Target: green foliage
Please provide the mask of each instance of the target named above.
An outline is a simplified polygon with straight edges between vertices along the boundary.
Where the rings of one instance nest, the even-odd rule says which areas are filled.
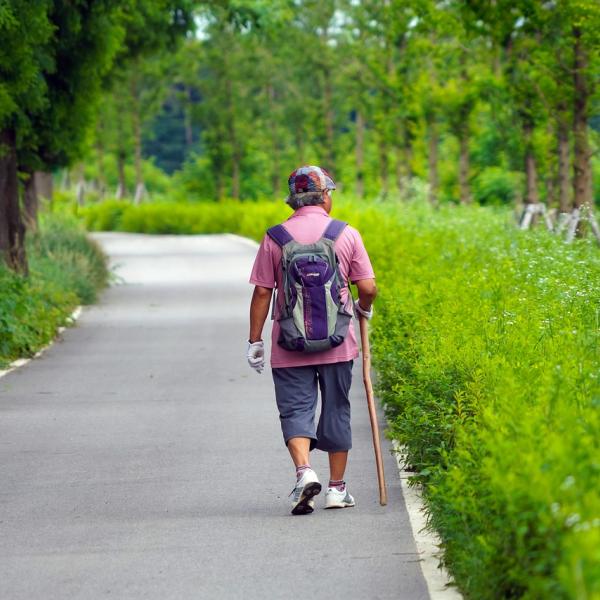
[[[258,240],[264,233],[266,222],[276,222],[290,214],[291,209],[281,202],[243,203],[231,200],[220,203],[206,202],[191,204],[168,202],[156,202],[148,204],[137,205],[117,200],[110,200],[78,210],[88,230],[110,230],[159,234],[238,233]],[[260,218],[256,218],[257,210],[260,214]]]
[[[95,300],[97,292],[106,284],[108,274],[105,258],[98,246],[89,239],[82,228],[73,218],[53,215],[44,216],[40,233],[30,239],[28,248],[30,269],[30,275],[27,279],[0,265],[0,367],[19,357],[30,356],[54,338],[58,326],[64,324],[67,318],[77,305],[91,303]]]
[[[31,126],[27,112],[43,109],[46,105],[46,84],[39,76],[40,63],[50,62],[47,45],[52,35],[52,27],[48,15],[51,4],[48,0],[32,3],[25,0],[12,0],[0,3],[0,37],[3,41],[0,45],[0,128],[18,124],[27,132]]]
[[[114,194],[118,185],[118,177],[117,158],[115,154],[111,152],[104,155],[103,159],[102,172],[100,172],[97,162],[85,162],[85,168],[84,172],[86,183],[98,182],[102,178],[108,195]],[[176,183],[162,170],[154,164],[153,160],[142,160],[141,167],[144,180],[150,199],[159,194],[172,193]],[[126,188],[130,191],[135,190],[135,170],[133,164],[126,164],[124,171]],[[93,188],[86,192],[86,202],[88,201],[89,191],[94,192]],[[59,195],[64,192],[58,191]]]
[[[585,243],[570,248],[548,234],[526,235],[506,224],[507,214],[457,210],[435,214],[420,210],[381,220],[376,229],[366,221],[361,225],[369,251],[374,255],[381,288],[375,331],[374,353],[380,378],[379,391],[389,410],[392,435],[407,447],[409,464],[416,470],[417,478],[426,483],[431,522],[444,539],[445,560],[468,597],[591,598],[599,593],[600,496],[594,483],[600,474],[598,446],[600,427],[597,402],[600,397],[598,321],[600,262],[596,248]],[[391,244],[399,250],[382,264],[378,261]]]
[[[482,205],[492,205],[511,204],[515,198],[516,192],[521,186],[521,173],[509,172],[499,167],[487,167],[480,172],[473,180],[473,194],[475,199]]]
[[[533,156],[542,199],[556,203],[557,155],[557,126],[573,121],[572,24],[583,19],[589,66],[584,69],[594,95],[593,77],[598,59],[592,4],[516,2],[472,3],[401,0],[385,3],[321,2],[316,13],[314,0],[300,0],[294,3],[272,2],[268,6],[251,2],[212,4],[203,9],[199,36],[187,39],[177,56],[171,97],[164,111],[171,115],[176,104],[189,138],[170,139],[166,153],[172,154],[172,143],[187,157],[183,175],[189,194],[197,193],[191,175],[196,172],[204,181],[203,198],[280,196],[280,181],[296,166],[303,163],[323,164],[347,190],[365,192],[367,196],[406,195],[406,183],[415,177],[432,182],[437,191],[430,198],[456,202],[459,194],[466,203],[477,190],[468,189],[484,168],[503,170],[520,188],[509,194],[486,196],[485,201],[504,202],[508,196],[523,197],[524,179],[511,173],[524,170],[525,155]],[[464,173],[459,185],[459,151]],[[190,135],[195,124],[201,139]],[[161,158],[161,147],[152,149]]]
[[[406,447],[416,479],[424,483],[431,523],[442,535],[446,563],[467,597],[484,600],[507,597],[557,599],[597,598],[600,593],[600,494],[597,483],[600,477],[600,390],[599,353],[600,258],[596,248],[585,240],[569,246],[543,231],[523,232],[513,227],[509,210],[454,207],[433,211],[421,203],[335,203],[334,216],[348,220],[361,231],[376,270],[380,292],[373,327],[373,349],[380,396],[387,406],[390,434]],[[122,202],[111,202],[87,208],[82,212],[89,227],[160,233],[233,232],[260,240],[266,228],[290,214],[284,203],[156,204],[136,207]]]
[[[118,3],[111,0],[103,0],[96,2],[85,2],[77,4],[53,1],[49,16],[52,26],[61,33],[52,37],[48,50],[49,60],[39,64],[39,78],[45,81],[47,86],[46,104],[41,111],[29,112],[33,125],[30,136],[22,136],[20,164],[25,167],[48,170],[70,164],[81,154],[88,130],[98,105],[103,81],[112,68],[114,59],[122,43],[125,32]]]
[[[90,304],[95,301],[98,290],[104,287],[107,281],[107,267],[105,258],[100,248],[94,241],[87,237],[76,219],[63,216],[43,215],[41,221],[41,232],[30,240],[32,273],[38,272],[50,277],[64,289],[73,291],[77,296],[81,304]]]

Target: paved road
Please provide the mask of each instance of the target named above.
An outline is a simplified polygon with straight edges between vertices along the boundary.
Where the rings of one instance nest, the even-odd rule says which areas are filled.
[[[354,445],[347,478],[358,507],[339,511],[318,510],[306,518],[289,516],[288,498],[293,474],[281,438],[269,373],[259,376],[248,369],[244,357],[250,287],[246,282],[255,250],[246,241],[226,236],[153,236],[107,233],[97,235],[125,282],[106,291],[97,305],[85,308],[78,324],[39,358],[0,379],[0,598],[4,600],[116,598],[120,600],[325,598],[418,600],[427,598],[394,463],[384,443],[390,500],[386,509],[378,505],[369,426],[357,368],[353,398]],[[325,478],[326,455],[313,454],[317,471]]]

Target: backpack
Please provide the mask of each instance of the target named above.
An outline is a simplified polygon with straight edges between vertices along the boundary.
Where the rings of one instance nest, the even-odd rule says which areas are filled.
[[[339,268],[339,261],[334,248],[335,242],[347,224],[337,220],[331,220],[319,241],[306,245],[297,243],[282,224],[267,229],[267,233],[282,250],[282,288],[278,292],[276,300],[280,307],[278,345],[288,350],[304,352],[319,352],[339,346],[344,340],[349,328],[352,312],[348,312],[342,300],[341,292],[346,285],[342,278]],[[275,302],[272,309],[274,317]]]

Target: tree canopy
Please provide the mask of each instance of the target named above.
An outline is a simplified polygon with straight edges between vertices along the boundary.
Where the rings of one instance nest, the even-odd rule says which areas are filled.
[[[599,7],[595,1],[564,0],[542,3],[531,0],[445,0],[328,1],[317,3],[311,0],[262,2],[251,0],[210,4],[197,9],[198,35],[187,38],[173,61],[165,103],[171,114],[177,105],[182,122],[188,119],[200,134],[196,144],[189,144],[190,125],[180,127],[181,154],[187,155],[180,178],[193,196],[201,179],[204,196],[248,198],[281,194],[281,182],[298,163],[320,162],[339,179],[344,189],[362,195],[410,194],[415,185],[427,184],[432,202],[448,201],[498,203],[520,199],[560,204],[562,211],[591,198],[591,171],[598,138],[590,125],[597,110],[598,34]],[[162,128],[161,112],[147,123],[147,131]],[[161,149],[154,144],[152,151],[160,165]],[[586,191],[576,189],[579,171]]]
[[[84,151],[90,126],[95,119],[102,92],[116,65],[159,49],[173,49],[175,39],[191,27],[191,12],[185,0],[180,2],[140,0],[117,1],[113,0],[89,0],[76,3],[50,0],[33,3],[15,0],[0,3],[0,34],[3,40],[0,57],[0,248],[8,264],[22,271],[27,271],[23,240],[25,233],[19,204],[18,173],[24,174],[26,185],[33,182],[33,171],[39,169],[47,171],[72,164]]]

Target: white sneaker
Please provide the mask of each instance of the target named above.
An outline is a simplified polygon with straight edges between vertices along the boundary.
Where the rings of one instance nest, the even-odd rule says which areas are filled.
[[[349,494],[346,487],[342,492],[335,488],[328,487],[325,496],[325,509],[351,507],[355,506],[354,498]]]
[[[314,509],[314,502],[312,498],[320,493],[322,487],[315,472],[311,469],[306,469],[296,484],[290,495],[292,496],[292,514],[296,515],[300,515],[312,513]]]

